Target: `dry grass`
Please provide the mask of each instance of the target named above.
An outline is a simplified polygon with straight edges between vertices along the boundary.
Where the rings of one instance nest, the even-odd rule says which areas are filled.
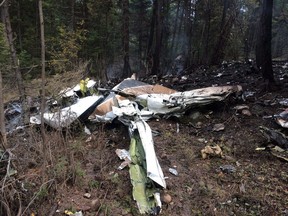
[[[78,68],[73,71],[68,71],[64,73],[58,74],[51,76],[47,76],[46,79],[46,85],[45,87],[47,96],[51,96],[56,95],[62,90],[69,87],[74,87],[83,78],[85,70],[88,64],[88,62],[84,62],[79,64]],[[19,97],[19,92],[17,88],[17,85],[16,80],[10,77],[7,77],[4,81],[4,86],[3,90],[4,98],[4,102],[12,101],[13,100],[17,100]],[[39,92],[42,88],[41,84],[41,80],[40,78],[38,79],[28,80],[24,80],[26,95],[32,97],[36,97],[41,96]]]

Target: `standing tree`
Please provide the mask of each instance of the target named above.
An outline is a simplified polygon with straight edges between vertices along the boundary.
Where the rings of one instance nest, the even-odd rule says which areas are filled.
[[[7,147],[7,141],[6,134],[5,121],[4,110],[3,95],[2,72],[0,68],[0,128],[1,132],[2,140],[1,140],[3,148],[6,149]]]
[[[122,10],[123,16],[122,27],[122,31],[123,37],[122,35],[124,54],[124,61],[123,74],[123,78],[126,78],[131,76],[131,69],[129,61],[129,0],[122,0]]]
[[[0,141],[1,142],[4,149],[7,148],[7,143],[6,132],[5,123],[4,108],[3,89],[2,74],[8,69],[7,66],[8,66],[7,62],[9,62],[9,49],[7,45],[6,41],[4,37],[4,29],[2,24],[0,24],[0,130],[2,138]]]
[[[231,0],[224,0],[223,4],[223,8],[221,21],[220,24],[220,33],[217,40],[213,51],[211,61],[210,59],[210,64],[216,64],[214,65],[220,64],[223,60],[225,56],[225,50],[228,43],[230,34],[233,26],[239,13],[239,8],[237,4],[237,1]],[[230,12],[229,14],[227,13]]]
[[[44,27],[43,8],[42,4],[42,0],[39,0],[38,4],[39,8],[39,15],[40,25],[41,45],[41,77],[42,81],[41,98],[41,127],[42,145],[42,149],[44,158],[44,162],[43,167],[45,168],[46,166],[47,161],[46,146],[46,137],[44,124],[44,120],[45,104],[46,104],[45,97],[45,44]],[[43,182],[45,178],[44,176],[46,175],[43,175]],[[45,169],[43,169],[43,173],[44,171]]]
[[[13,67],[15,71],[15,74],[18,88],[22,105],[23,115],[23,119],[25,124],[29,122],[28,114],[27,109],[28,111],[26,100],[24,85],[20,68],[19,59],[18,59],[14,43],[13,34],[13,33],[10,20],[9,9],[8,4],[9,6],[9,0],[5,0],[1,3],[3,3],[3,5],[1,5],[1,18],[3,23],[5,27],[5,33],[10,50]]]
[[[260,19],[259,23],[258,36],[258,40],[256,46],[256,60],[257,66],[261,72],[264,79],[268,84],[269,85],[273,83],[275,83],[273,71],[272,66],[271,45],[272,33],[272,18],[273,4],[273,0],[263,0],[262,5],[262,10]]]
[[[153,13],[156,13],[152,15],[155,17],[155,25],[154,23],[155,31],[155,44],[153,52],[153,61],[152,66],[151,73],[155,75],[159,75],[160,73],[160,60],[162,44],[162,24],[163,19],[162,14],[163,0],[154,0],[153,5]],[[150,37],[153,37],[151,34]]]

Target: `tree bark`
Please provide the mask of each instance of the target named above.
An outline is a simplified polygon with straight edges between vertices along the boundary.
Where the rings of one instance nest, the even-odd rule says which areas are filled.
[[[153,63],[151,73],[154,75],[160,75],[160,59],[162,43],[162,37],[161,14],[162,5],[162,0],[156,0],[154,1],[156,14],[155,31],[155,46],[153,54]]]
[[[129,0],[122,0],[123,21],[122,26],[123,24],[123,40],[124,58],[123,77],[124,78],[130,77],[131,75],[131,69],[129,61]]]
[[[1,141],[2,143],[2,147],[5,149],[3,150],[7,149],[7,140],[5,124],[4,108],[3,91],[3,87],[2,76],[2,72],[0,68],[0,127],[2,139]]]
[[[20,97],[22,108],[22,113],[24,124],[27,124],[29,121],[29,117],[28,108],[26,100],[25,89],[24,87],[22,75],[20,70],[20,66],[13,40],[13,34],[10,19],[8,7],[10,1],[6,0],[3,4],[1,8],[1,17],[3,24],[4,22],[5,29],[5,33],[8,43],[10,50],[12,62],[15,72],[16,80]]]
[[[158,0],[154,0],[153,2],[152,9],[152,15],[150,27],[149,39],[148,40],[146,56],[146,65],[147,71],[146,73],[147,75],[151,73],[151,71],[150,71],[153,66],[153,59],[152,55],[153,51],[153,43],[155,36],[155,30],[157,14],[156,1]]]
[[[71,12],[71,20],[70,27],[71,31],[74,31],[75,29],[75,0],[70,0]]]
[[[273,0],[263,0],[262,6],[262,10],[259,25],[258,39],[256,47],[256,62],[259,69],[260,70],[265,81],[268,81],[269,84],[275,82],[274,77],[272,66],[271,46],[272,32],[272,20],[273,4]]]
[[[44,27],[43,8],[42,4],[42,0],[39,0],[38,4],[39,8],[39,18],[40,24],[41,44],[41,80],[42,84],[41,95],[41,128],[42,144],[43,158],[44,162],[43,164],[44,168],[46,167],[47,159],[47,154],[46,139],[46,135],[44,121],[44,115],[46,102],[45,97],[45,78],[46,80],[45,73],[45,42]],[[45,179],[43,174],[43,180]]]
[[[177,30],[179,16],[180,6],[180,0],[177,1],[177,6],[175,20],[174,24],[175,24],[173,28],[172,40],[171,45],[171,49],[172,55],[170,56],[172,56],[176,55],[174,53],[174,49],[175,41]]]
[[[239,13],[238,8],[236,4],[236,2],[232,1],[229,3],[231,7],[230,6],[231,13],[227,21],[225,20],[227,15],[226,14],[228,9],[226,4],[229,4],[225,1],[224,0],[224,4],[222,16],[222,20],[220,26],[220,34],[217,41],[216,46],[215,46],[211,57],[210,64],[215,65],[220,64],[223,60],[225,56],[225,51],[227,44],[229,40],[229,36],[234,23]]]

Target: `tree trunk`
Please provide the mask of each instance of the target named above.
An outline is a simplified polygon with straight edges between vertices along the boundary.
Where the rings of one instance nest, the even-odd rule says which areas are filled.
[[[5,35],[6,35],[9,46],[10,49],[12,62],[15,72],[16,79],[21,101],[23,117],[24,124],[27,124],[29,122],[29,118],[28,107],[27,107],[25,91],[22,76],[20,69],[19,61],[13,41],[13,34],[10,19],[8,7],[10,1],[6,0],[3,4],[1,8],[1,18],[3,23],[5,27]]]
[[[71,12],[71,17],[70,30],[73,31],[75,30],[75,0],[70,0]]]
[[[139,66],[138,66],[140,70],[142,67],[142,63],[143,41],[143,22],[145,15],[145,6],[143,0],[140,0],[140,6],[139,19],[138,17],[139,21],[139,25],[138,42],[138,54],[139,62]]]
[[[0,127],[2,139],[1,138],[2,146],[4,149],[4,151],[7,147],[7,141],[6,132],[5,123],[4,108],[3,91],[2,74],[1,68],[0,71]]]
[[[192,10],[192,4],[190,0],[185,0],[185,32],[187,40],[186,49],[185,64],[185,68],[189,68],[192,64],[193,57],[192,56],[192,16],[191,18]]]
[[[238,8],[235,2],[231,1],[230,4],[233,7],[230,7],[231,13],[227,21],[225,20],[226,16],[227,8],[227,3],[225,0],[224,3],[222,18],[222,21],[220,25],[221,26],[220,33],[220,34],[217,41],[216,46],[215,46],[211,57],[210,64],[215,65],[216,65],[220,64],[223,60],[225,56],[225,51],[227,44],[229,40],[229,36],[234,23],[239,13]]]
[[[45,99],[45,54],[45,45],[44,26],[44,22],[43,13],[42,0],[39,0],[38,5],[39,3],[39,18],[40,24],[41,44],[41,79],[42,83],[41,96],[41,128],[42,144],[43,158],[44,162],[43,165],[45,169],[47,161],[47,156],[46,137],[44,121],[44,115],[46,102]],[[43,180],[45,179],[43,174]]]
[[[272,18],[273,4],[273,0],[263,0],[262,9],[259,25],[258,39],[256,47],[256,61],[257,65],[260,70],[265,81],[266,81],[270,84],[275,82],[274,77],[272,66],[271,46],[272,32]]]
[[[160,59],[162,43],[162,37],[161,18],[162,0],[156,0],[154,1],[156,14],[155,33],[155,46],[153,54],[153,63],[151,73],[154,75],[160,75]]]
[[[202,58],[201,63],[203,63],[208,64],[209,58],[206,57],[209,55],[210,36],[210,32],[211,16],[211,10],[210,1],[208,0],[207,3],[207,14],[206,25],[204,26],[207,26],[206,37],[205,47],[205,51],[202,55]]]
[[[129,61],[129,0],[122,0],[123,21],[122,25],[123,25],[122,29],[123,33],[123,39],[124,57],[124,61],[123,74],[123,78],[126,78],[131,76],[131,69]]]
[[[146,56],[146,67],[147,71],[146,73],[147,75],[151,73],[151,71],[150,71],[153,66],[153,59],[152,55],[153,49],[153,42],[155,37],[154,33],[155,33],[156,20],[157,16],[157,11],[156,4],[157,0],[154,0],[153,2],[152,11],[152,15],[150,27],[149,39],[148,40]]]
[[[177,1],[177,6],[175,20],[174,24],[176,24],[173,27],[173,32],[172,36],[171,49],[170,47],[172,54],[171,56],[175,56],[174,51],[175,39],[177,31],[178,20],[179,18],[180,4],[180,0]]]

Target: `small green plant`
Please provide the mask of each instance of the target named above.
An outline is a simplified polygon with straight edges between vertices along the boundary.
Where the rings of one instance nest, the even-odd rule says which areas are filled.
[[[88,182],[88,186],[90,190],[94,189],[98,189],[100,186],[100,182],[96,180],[91,180]]]
[[[48,188],[44,186],[42,187],[41,187],[39,191],[37,193],[37,197],[39,200],[43,200],[47,198],[49,194]]]
[[[121,182],[119,177],[118,173],[115,173],[111,178],[112,183],[117,184],[119,184]]]
[[[68,162],[67,158],[65,156],[61,156],[63,157],[60,157],[54,167],[54,174],[57,179],[62,179],[63,181],[66,177]]]
[[[82,169],[81,166],[80,162],[76,162],[75,169],[75,177],[77,178],[78,177],[83,178],[85,175],[85,170]]]

